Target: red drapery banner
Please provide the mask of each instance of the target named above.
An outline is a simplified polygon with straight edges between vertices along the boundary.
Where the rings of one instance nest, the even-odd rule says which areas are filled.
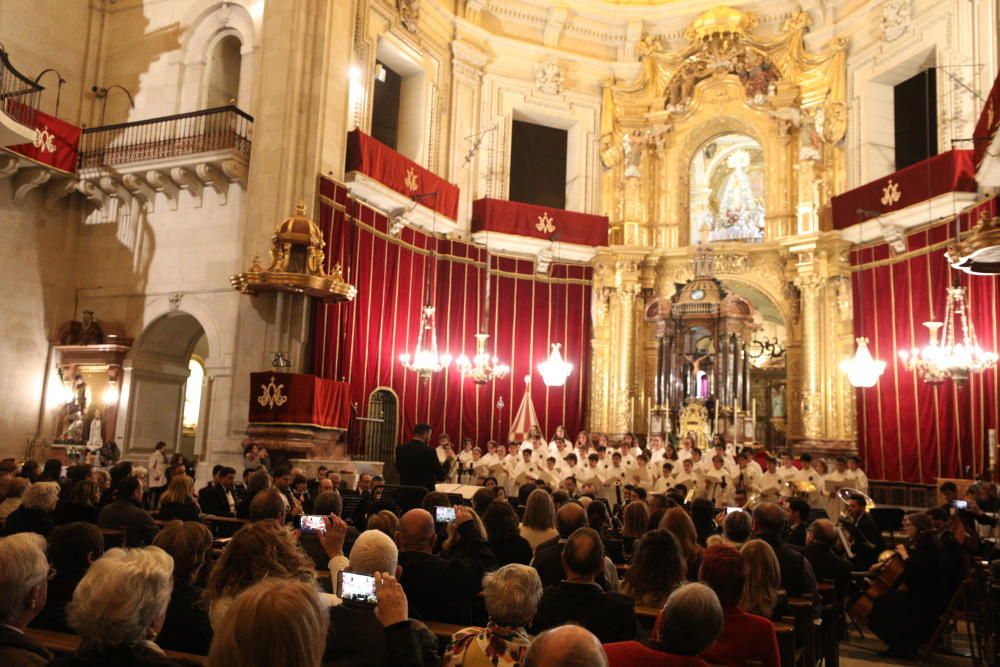
[[[432,236],[408,227],[396,238],[389,235],[386,216],[349,198],[345,187],[325,178],[320,179],[319,223],[328,242],[327,262],[343,264],[346,278],[359,289],[356,299],[348,305],[316,305],[313,369],[318,376],[341,379],[349,383],[352,398],[366,416],[371,393],[383,387],[397,396],[400,419],[397,441],[407,438],[416,422],[427,422],[449,434],[454,443],[467,436],[483,447],[488,439],[504,440],[525,390],[524,377],[532,374],[532,399],[543,430],[550,435],[559,424],[572,434],[583,428],[590,343],[591,267],[554,262],[547,277],[535,275],[533,260],[492,255],[490,345],[512,371],[505,379],[478,387],[452,367],[424,383],[399,363],[399,354],[414,351],[427,269],[432,273],[439,350],[472,357],[483,301],[485,251],[471,244]],[[562,343],[562,355],[575,366],[564,388],[546,388],[536,370],[537,364],[547,358],[551,343]],[[427,262],[433,248],[435,261]]]
[[[345,172],[359,171],[399,193],[408,196],[423,194],[437,193],[436,196],[421,197],[420,203],[453,220],[457,219],[459,196],[459,188],[373,138],[357,129],[348,133],[346,165]]]
[[[973,163],[977,171],[981,163],[1000,123],[1000,75],[998,75],[990,92],[973,133],[974,157]]]
[[[879,214],[891,213],[949,192],[977,192],[972,151],[955,149],[932,157],[832,198],[832,206],[835,229],[843,229]]]
[[[250,390],[249,423],[260,425],[286,425],[309,426],[325,429],[347,429],[350,417],[349,388],[346,383],[317,377],[312,375],[274,372],[257,372],[250,375]]]
[[[560,242],[594,246],[608,245],[608,217],[549,208],[532,204],[487,198],[473,201],[472,212],[472,232],[490,231],[549,240],[555,238]]]
[[[7,147],[7,150],[39,163],[67,173],[75,173],[77,168],[81,128],[39,111],[33,111],[31,115],[35,132],[35,140],[31,143],[21,144]]]
[[[945,289],[957,276],[966,290],[970,315],[982,348],[993,352],[999,350],[1000,278],[993,276],[974,276],[951,270],[943,253],[954,235],[954,220],[935,224],[907,235],[908,252],[895,258],[885,243],[863,246],[852,250],[855,335],[869,337],[872,355],[888,364],[876,387],[857,390],[857,415],[860,449],[870,478],[933,484],[936,477],[973,477],[989,467],[987,431],[999,428],[1000,401],[997,369],[975,374],[961,386],[949,381],[935,387],[924,383],[915,372],[907,371],[898,358],[898,351],[925,347],[930,337],[922,322],[944,318]],[[995,200],[988,200],[960,214],[961,229],[966,230],[975,224],[983,207],[996,214]]]

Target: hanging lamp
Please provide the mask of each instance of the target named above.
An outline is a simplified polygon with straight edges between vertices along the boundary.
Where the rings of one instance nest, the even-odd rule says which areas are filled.
[[[497,356],[489,353],[487,346],[489,339],[490,283],[491,271],[491,257],[487,245],[486,252],[486,270],[484,294],[484,302],[481,331],[475,334],[476,342],[476,352],[470,361],[464,354],[455,361],[463,376],[471,379],[476,384],[481,385],[493,380],[502,379],[510,372],[510,368],[507,364],[501,363]]]
[[[875,386],[886,367],[886,362],[872,358],[868,345],[869,339],[865,337],[856,337],[857,348],[852,358],[841,361],[840,368],[847,376],[848,381],[854,388],[869,388]],[[864,332],[864,271],[862,268],[859,272],[860,330]],[[859,248],[862,241],[861,221],[858,222],[859,239]]]

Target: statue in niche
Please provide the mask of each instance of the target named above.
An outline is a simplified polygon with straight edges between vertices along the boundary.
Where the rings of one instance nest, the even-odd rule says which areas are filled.
[[[706,220],[711,228],[711,240],[759,239],[763,237],[764,219],[764,208],[752,185],[748,171],[750,166],[750,154],[745,150],[740,149],[732,152],[726,159],[726,165],[730,171],[723,183],[716,213],[711,216],[711,220]]]
[[[785,417],[785,409],[784,392],[782,386],[774,386],[771,390],[771,416],[777,418],[781,418]]]
[[[624,161],[624,178],[638,178],[641,174],[640,166],[643,146],[639,130],[630,131],[625,133],[622,140],[622,149]]]
[[[65,345],[99,345],[104,343],[104,334],[103,330],[94,317],[94,312],[90,310],[84,310],[81,321],[71,321],[69,327],[60,340],[60,344]]]
[[[101,449],[103,445],[102,423],[100,411],[96,411],[90,425],[89,436],[86,446],[88,452],[93,451],[97,451]]]

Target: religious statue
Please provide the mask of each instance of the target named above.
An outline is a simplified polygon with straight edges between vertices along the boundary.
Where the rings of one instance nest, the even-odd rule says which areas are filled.
[[[624,178],[638,178],[641,174],[640,164],[641,162],[642,148],[641,137],[639,131],[625,132],[622,142],[622,148],[624,159]]]
[[[100,414],[100,411],[96,411],[90,425],[89,436],[86,447],[88,451],[95,451],[100,450],[103,445],[102,422]]]
[[[65,440],[78,443],[83,441],[84,424],[82,412],[77,411],[67,416],[68,425],[65,431],[63,438]]]
[[[420,15],[420,0],[397,0],[397,8],[401,24],[411,33],[417,32]]]

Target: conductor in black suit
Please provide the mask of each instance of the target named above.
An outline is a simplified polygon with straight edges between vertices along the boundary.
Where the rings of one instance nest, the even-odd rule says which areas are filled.
[[[415,426],[413,440],[397,447],[396,452],[396,466],[399,476],[401,485],[423,487],[429,491],[433,491],[437,482],[444,481],[454,459],[453,455],[442,464],[439,460],[437,452],[428,445],[432,431],[432,427],[424,422]]]

